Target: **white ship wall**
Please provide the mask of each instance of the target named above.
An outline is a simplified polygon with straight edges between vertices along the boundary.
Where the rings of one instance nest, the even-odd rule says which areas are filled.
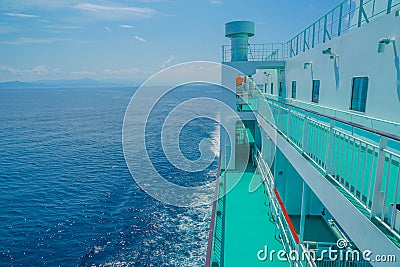
[[[312,85],[312,79],[321,79],[319,105],[350,112],[350,107],[353,77],[369,77],[369,85],[365,115],[395,122],[400,122],[400,68],[399,64],[400,44],[400,16],[395,16],[396,11],[391,14],[382,16],[360,28],[354,29],[340,37],[327,42],[288,60],[286,76],[287,86],[287,97],[291,97],[291,81],[297,81],[297,100],[311,103]],[[395,38],[394,44],[387,45],[385,53],[377,54],[378,40],[388,37]],[[336,62],[327,55],[323,55],[322,50],[329,48],[338,55]],[[312,68],[304,68],[305,62],[312,62]]]

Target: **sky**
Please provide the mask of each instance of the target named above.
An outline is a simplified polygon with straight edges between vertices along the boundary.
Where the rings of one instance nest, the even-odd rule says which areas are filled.
[[[250,43],[285,42],[294,36],[339,3],[339,0],[283,0],[279,1],[265,0],[93,0],[0,0],[0,82],[17,80],[22,81],[71,79],[124,80],[136,82],[144,80],[162,69],[172,65],[196,60],[221,62],[221,44],[229,44],[229,40],[224,37],[224,23],[236,20],[250,20],[256,23],[256,35],[250,39]]]

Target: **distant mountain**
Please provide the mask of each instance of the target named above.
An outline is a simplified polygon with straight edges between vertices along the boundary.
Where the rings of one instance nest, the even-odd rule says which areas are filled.
[[[12,81],[8,82],[1,82],[0,84],[0,88],[18,88],[29,87],[30,85],[30,83],[23,82],[17,81]]]
[[[47,87],[51,88],[56,87],[91,87],[124,86],[134,86],[134,82],[126,81],[102,81],[91,79],[80,79],[76,80],[43,80],[28,82],[15,81],[5,82],[0,82],[0,88],[40,88]]]

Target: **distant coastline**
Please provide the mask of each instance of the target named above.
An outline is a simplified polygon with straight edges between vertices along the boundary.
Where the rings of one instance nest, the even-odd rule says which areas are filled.
[[[82,79],[81,79],[76,80],[41,80],[29,82],[16,81],[0,82],[0,89],[9,88],[7,89],[16,88],[52,88],[67,87],[65,86],[72,87],[130,87],[137,86],[141,82],[137,82],[122,80],[117,80],[113,81],[107,80]]]

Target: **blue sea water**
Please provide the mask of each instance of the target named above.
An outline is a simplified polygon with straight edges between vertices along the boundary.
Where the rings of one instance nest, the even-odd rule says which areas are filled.
[[[121,137],[122,125],[126,108],[136,88],[61,88],[0,89],[0,266],[204,266],[211,209],[211,205],[192,208],[180,208],[164,204],[154,199],[142,191],[131,176],[124,159]],[[160,103],[149,124],[155,138],[147,138],[149,153],[157,162],[157,170],[163,175],[168,175],[175,183],[197,184],[214,180],[217,160],[206,170],[196,173],[185,173],[170,166],[160,150],[159,125],[168,111],[182,98],[188,98],[199,92],[198,87],[183,89]],[[207,137],[215,138],[216,123],[206,119],[199,119],[191,122],[182,132],[182,150],[187,157],[194,159],[198,157],[198,144],[201,139]]]

